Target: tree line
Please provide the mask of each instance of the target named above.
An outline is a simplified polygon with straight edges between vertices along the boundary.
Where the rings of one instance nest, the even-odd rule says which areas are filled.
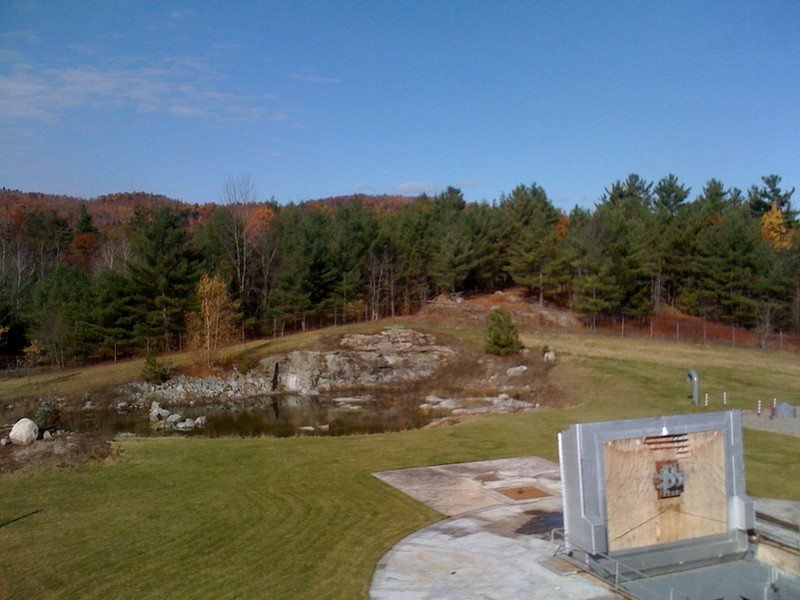
[[[130,219],[97,229],[88,202],[71,222],[54,211],[18,205],[0,214],[0,352],[8,358],[19,357],[61,365],[184,348],[198,338],[210,339],[209,322],[200,323],[209,306],[225,306],[221,322],[235,323],[236,337],[276,335],[289,329],[412,313],[439,293],[490,292],[512,285],[524,285],[535,301],[569,307],[585,315],[588,327],[600,316],[622,316],[636,320],[671,307],[682,312],[763,332],[800,329],[800,258],[796,214],[790,201],[795,189],[784,189],[778,175],[767,176],[744,192],[711,178],[696,197],[674,174],[652,183],[634,174],[607,187],[593,209],[577,207],[568,213],[558,210],[540,185],[521,185],[490,203],[468,203],[456,188],[385,207],[357,196],[331,203],[282,204],[256,201],[252,178],[242,176],[227,178],[219,205],[135,205]],[[211,302],[203,290],[226,295]]]

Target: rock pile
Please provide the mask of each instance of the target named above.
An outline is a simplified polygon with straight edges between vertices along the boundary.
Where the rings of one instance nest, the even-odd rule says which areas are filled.
[[[202,399],[233,400],[268,394],[271,390],[271,382],[267,377],[256,371],[251,371],[245,374],[234,371],[229,376],[225,377],[212,376],[208,377],[190,377],[182,375],[161,384],[154,384],[142,381],[129,384],[122,389],[122,393],[133,403],[144,408],[146,402],[155,400],[173,404],[185,403],[191,400]]]
[[[190,418],[184,418],[180,413],[172,413],[168,410],[161,407],[157,401],[152,401],[149,416],[151,426],[155,429],[162,429],[182,431],[185,432],[204,428],[207,423],[207,416],[200,416],[194,419]]]
[[[446,411],[452,415],[471,415],[493,413],[530,412],[540,408],[538,404],[516,399],[507,394],[503,393],[494,397],[462,398],[455,399],[451,398],[442,398],[431,395],[426,397],[425,402],[421,404],[419,408],[424,411]]]

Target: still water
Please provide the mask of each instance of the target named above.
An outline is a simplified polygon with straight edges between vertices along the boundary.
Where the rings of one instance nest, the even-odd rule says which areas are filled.
[[[422,399],[393,396],[365,396],[350,398],[283,396],[257,396],[243,401],[221,405],[185,406],[164,406],[171,411],[179,413],[185,418],[194,418],[203,415],[208,419],[205,427],[187,433],[152,429],[147,410],[120,411],[110,408],[62,412],[59,423],[62,428],[105,436],[132,433],[138,436],[197,435],[212,437],[231,436],[262,436],[286,437],[302,435],[322,435],[329,436],[396,431],[423,427],[439,415],[418,409]]]

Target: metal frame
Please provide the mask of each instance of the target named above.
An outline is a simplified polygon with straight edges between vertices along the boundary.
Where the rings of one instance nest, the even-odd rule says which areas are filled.
[[[752,501],[745,493],[744,467],[741,411],[722,411],[712,413],[694,414],[592,423],[576,424],[559,433],[558,438],[563,495],[564,523],[567,548],[587,552],[587,563],[592,555],[599,557],[608,554],[605,472],[603,443],[610,440],[693,433],[720,429],[724,433],[725,453],[725,475],[729,533],[722,542],[715,536],[690,540],[699,561],[707,553],[702,551],[704,539],[708,541],[708,553],[715,553],[717,561],[722,548],[739,555],[746,544],[746,533],[755,527],[755,513]],[[681,548],[669,553],[684,551],[690,544],[678,544]],[[656,563],[663,563],[651,552],[652,558]]]

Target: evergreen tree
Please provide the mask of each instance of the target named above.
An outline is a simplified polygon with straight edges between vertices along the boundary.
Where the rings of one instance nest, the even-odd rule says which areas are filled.
[[[430,273],[438,291],[448,293],[463,291],[464,285],[475,268],[477,263],[477,259],[473,242],[464,220],[460,220],[451,224],[439,241],[439,248],[430,267]]]
[[[107,270],[96,276],[93,287],[94,291],[91,309],[89,313],[90,333],[96,355],[103,358],[112,358],[115,362],[119,356],[133,355],[140,345],[135,334],[135,327],[141,316],[130,277],[122,271]]]
[[[599,314],[610,314],[618,305],[621,298],[620,287],[614,278],[608,259],[601,257],[594,257],[587,260],[579,271],[574,282],[574,292],[571,305],[574,310],[591,315],[592,321],[592,329],[596,329],[596,319]]]
[[[485,344],[486,352],[497,355],[505,355],[512,354],[520,350],[522,346],[512,314],[508,309],[497,307],[491,310],[488,315],[486,321]]]
[[[653,207],[654,199],[652,191],[653,184],[641,178],[639,175],[633,173],[628,175],[625,181],[615,181],[610,188],[606,188],[605,193],[601,199],[601,203],[618,204],[623,204],[633,202],[641,204],[646,209]]]
[[[680,208],[688,197],[691,190],[680,183],[675,175],[671,174],[659,180],[654,189],[655,201],[655,206],[658,211],[661,211],[671,216],[675,216]]]
[[[71,362],[84,358],[88,350],[89,331],[87,320],[91,295],[90,280],[84,271],[67,265],[59,265],[37,283],[34,287],[30,309],[31,331],[32,337],[45,352],[47,359],[57,366],[62,367]]]
[[[463,286],[466,291],[491,291],[508,286],[512,282],[506,271],[506,257],[508,253],[507,247],[508,241],[503,232],[503,217],[499,210],[486,204],[478,204],[465,211],[462,225],[467,231],[467,236],[470,241],[470,250],[472,266],[464,281]]]
[[[761,178],[764,185],[760,187],[753,185],[748,192],[748,196],[747,200],[750,208],[754,214],[759,216],[769,211],[774,202],[783,215],[793,222],[796,214],[792,209],[791,202],[791,198],[796,188],[788,190],[781,190],[780,184],[782,179],[779,175],[772,174]]]
[[[168,208],[160,208],[154,214],[137,207],[133,224],[133,238],[134,256],[128,265],[133,305],[137,313],[137,320],[134,326],[135,336],[142,344],[168,350],[174,346],[185,329],[185,318],[194,301],[194,287],[198,277],[199,259],[190,245],[188,235],[178,214]]]
[[[94,224],[93,219],[85,204],[81,204],[79,209],[78,218],[75,230],[76,235],[85,234],[97,234],[98,230]]]
[[[650,185],[631,174],[625,184],[615,183],[597,208],[584,232],[589,236],[584,242],[584,254],[590,258],[589,267],[583,270],[592,276],[602,272],[598,265],[607,265],[608,274],[618,286],[619,300],[612,304],[624,314],[642,316],[651,310],[653,280],[659,264],[658,248],[654,238],[653,214],[650,210],[651,202],[649,193]]]
[[[530,187],[519,186],[513,190],[510,196],[501,200],[500,209],[506,214],[509,237],[509,244],[507,254],[507,270],[515,282],[526,286],[532,292],[538,295],[540,302],[544,299],[545,291],[554,287],[551,264],[557,258],[558,226],[560,215],[548,198],[543,188],[533,183]]]

